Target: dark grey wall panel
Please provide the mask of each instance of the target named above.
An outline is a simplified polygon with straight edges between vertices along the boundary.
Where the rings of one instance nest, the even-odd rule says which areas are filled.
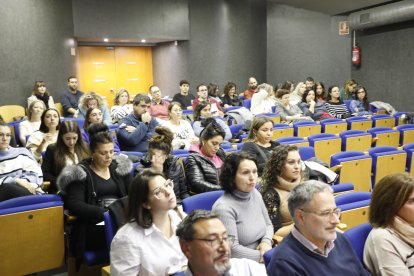
[[[153,60],[154,84],[158,85],[162,91],[163,95],[168,95],[172,96],[179,92],[179,81],[183,79],[188,79],[188,42],[182,41],[176,45],[172,42],[159,44],[153,48]],[[190,86],[190,91],[195,91],[195,86],[194,85]]]
[[[328,85],[336,83],[340,84],[350,77],[350,70],[351,36],[339,36],[338,31],[338,22],[347,18],[345,17],[332,17],[328,15],[320,13],[268,2],[267,7],[267,77],[269,82],[275,84],[286,80],[303,81],[307,76],[311,76],[316,80],[324,81]]]
[[[358,33],[357,37],[357,41],[361,49],[361,64],[360,68],[352,68],[352,76],[365,86],[368,92],[370,101],[378,100],[390,103],[398,110],[403,111],[414,111],[412,92],[414,85],[413,71],[414,57],[414,22],[405,22],[407,23],[372,29],[368,29]]]
[[[75,33],[75,37],[98,37],[121,38],[144,38],[148,39],[152,38],[165,39],[189,39],[188,0],[93,0],[72,0],[73,4],[74,23]]]
[[[11,104],[26,105],[26,99],[31,93],[35,80],[46,80],[50,93],[59,100],[59,94],[66,86],[66,79],[69,75],[74,73],[75,58],[70,55],[70,47],[75,47],[72,37],[73,32],[72,11],[71,2],[66,0],[2,0],[0,11],[0,31],[1,35],[0,44],[0,105]]]

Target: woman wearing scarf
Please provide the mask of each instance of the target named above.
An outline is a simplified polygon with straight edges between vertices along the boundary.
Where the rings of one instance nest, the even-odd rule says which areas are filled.
[[[44,102],[46,109],[51,108],[55,108],[55,104],[52,96],[50,95],[48,90],[44,81],[36,81],[32,92],[32,96],[30,96],[27,100],[27,106],[29,107],[32,102],[36,100],[40,100]]]

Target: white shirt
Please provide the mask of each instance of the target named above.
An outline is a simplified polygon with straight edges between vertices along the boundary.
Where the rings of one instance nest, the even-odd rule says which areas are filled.
[[[155,225],[147,229],[142,228],[135,222],[127,223],[118,231],[111,244],[110,258],[111,262],[110,267],[111,276],[122,275],[138,275],[142,276],[150,275],[157,276],[175,273],[184,269],[187,264],[187,260],[181,250],[178,237],[175,234],[176,227],[182,221],[175,211],[171,210],[169,213],[171,220],[171,225],[174,233],[169,240],[164,235]]]
[[[163,125],[167,127],[172,131],[174,135],[174,139],[172,143],[173,147],[173,149],[179,149],[182,143],[186,144],[184,148],[188,150],[191,145],[190,142],[191,139],[198,139],[195,134],[193,129],[191,125],[188,121],[184,120],[180,120],[179,125],[175,125],[170,121],[165,121],[164,120]]]
[[[26,136],[28,136],[32,134],[40,128],[41,121],[36,122],[32,122],[28,120],[24,120],[26,121],[22,121],[19,125],[19,137],[21,144],[25,146],[26,144]]]
[[[226,273],[222,275],[225,276],[256,276],[267,275],[266,269],[264,264],[261,264],[252,260],[243,258],[242,259],[232,258],[230,260],[231,265],[231,269]],[[189,268],[185,271],[185,276],[191,276],[193,275]]]

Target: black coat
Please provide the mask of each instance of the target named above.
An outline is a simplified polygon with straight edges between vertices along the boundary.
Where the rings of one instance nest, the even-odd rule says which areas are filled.
[[[185,169],[187,180],[188,186],[191,192],[196,194],[211,191],[217,190],[221,190],[222,188],[219,181],[219,173],[212,162],[206,157],[196,152],[192,152],[187,158],[185,164]],[[220,159],[224,160],[226,155],[223,149],[220,148],[217,154]]]

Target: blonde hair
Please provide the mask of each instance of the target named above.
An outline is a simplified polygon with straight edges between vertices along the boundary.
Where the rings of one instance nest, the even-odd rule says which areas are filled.
[[[122,88],[118,90],[115,95],[114,102],[115,105],[119,105],[119,98],[123,93],[127,93],[128,97],[128,103],[129,101],[129,96],[130,98],[129,92],[124,88]]]
[[[99,109],[102,105],[103,107],[104,102],[102,97],[96,93],[91,91],[83,95],[79,100],[80,105],[81,105],[86,108],[88,108],[88,101],[93,99],[97,101],[98,107]]]

